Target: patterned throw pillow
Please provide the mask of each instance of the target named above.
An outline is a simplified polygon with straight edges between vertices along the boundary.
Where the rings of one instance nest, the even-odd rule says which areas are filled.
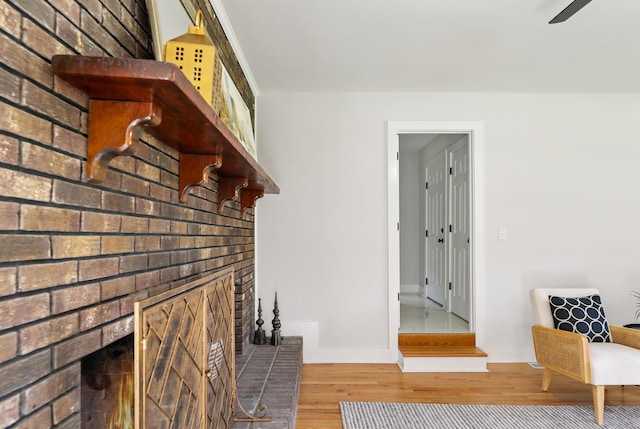
[[[554,322],[555,328],[566,331],[578,333],[587,336],[589,342],[611,342],[611,336],[608,323],[606,319],[599,294],[583,297],[569,298],[554,296],[549,296],[549,300]]]

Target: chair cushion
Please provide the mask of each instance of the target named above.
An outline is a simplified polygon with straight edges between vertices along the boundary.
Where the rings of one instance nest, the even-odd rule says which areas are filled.
[[[597,294],[575,298],[554,296],[549,296],[549,302],[554,322],[554,327],[561,330],[578,333],[585,335],[590,342],[611,342],[611,335],[599,294]]]
[[[596,385],[640,385],[640,350],[620,344],[614,343],[589,343],[589,347],[591,378],[591,384]]]

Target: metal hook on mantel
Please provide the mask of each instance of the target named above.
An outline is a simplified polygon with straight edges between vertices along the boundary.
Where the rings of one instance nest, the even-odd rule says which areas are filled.
[[[246,417],[235,417],[235,422],[268,422],[272,421],[272,418],[266,417],[267,409],[266,405],[259,403],[256,408],[253,414],[245,410],[238,398],[236,398],[238,406],[242,412]]]

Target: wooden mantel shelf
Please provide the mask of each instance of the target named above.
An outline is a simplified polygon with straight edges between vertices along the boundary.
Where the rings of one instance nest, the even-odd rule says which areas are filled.
[[[104,180],[110,160],[117,156],[134,154],[140,134],[146,128],[150,134],[180,151],[180,201],[185,202],[190,189],[195,186],[206,184],[210,173],[214,171],[218,175],[219,211],[226,200],[240,201],[242,210],[255,205],[255,201],[265,193],[279,194],[279,188],[186,78],[180,69],[173,64],[149,60],[122,58],[55,55],[52,60],[53,73],[89,95],[89,131],[87,153],[88,163],[86,181],[97,182]]]

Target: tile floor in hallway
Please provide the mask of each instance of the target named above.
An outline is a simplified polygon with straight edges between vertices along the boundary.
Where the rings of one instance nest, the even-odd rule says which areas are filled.
[[[444,311],[444,309],[436,303],[416,293],[400,293],[400,333],[469,333],[469,324],[464,320],[449,312]]]

